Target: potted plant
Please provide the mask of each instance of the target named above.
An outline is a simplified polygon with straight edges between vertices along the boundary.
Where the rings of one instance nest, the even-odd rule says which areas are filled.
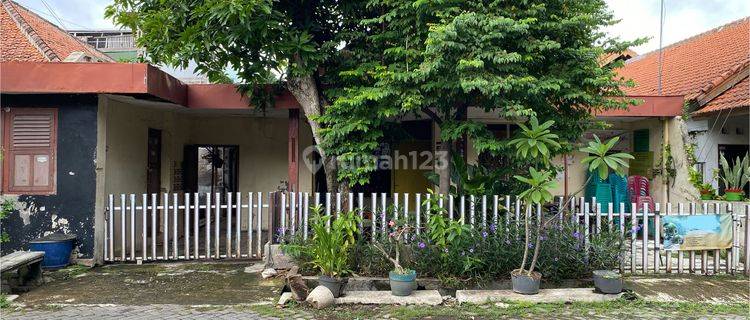
[[[388,224],[390,231],[387,236],[388,241],[392,244],[393,250],[395,254],[393,257],[387,252],[381,243],[375,242],[374,247],[379,251],[394,265],[394,269],[389,272],[389,281],[392,295],[397,296],[409,296],[417,286],[416,279],[416,271],[408,268],[404,268],[401,263],[402,251],[405,248],[406,236],[414,229],[407,224],[401,225],[397,225],[396,221],[391,220]]]
[[[714,199],[715,191],[713,187],[710,183],[700,183],[698,187],[700,194],[700,199],[703,200],[710,200]]]
[[[554,125],[554,121],[550,120],[540,125],[536,117],[532,116],[529,121],[529,126],[519,124],[521,130],[518,136],[508,144],[516,148],[516,156],[525,159],[536,159],[535,165],[529,168],[529,176],[515,176],[513,177],[529,187],[518,195],[526,205],[526,212],[524,222],[525,237],[523,257],[520,268],[511,272],[511,278],[514,292],[525,294],[538,294],[542,274],[534,271],[539,255],[542,234],[547,224],[553,221],[558,221],[557,215],[544,219],[541,215],[536,223],[535,243],[530,243],[530,231],[531,209],[535,206],[550,202],[552,198],[550,191],[557,185],[554,181],[556,168],[549,163],[553,152],[562,148],[558,142],[559,138],[556,134],[551,133],[550,128]],[[606,179],[611,170],[623,176],[623,169],[628,167],[627,159],[634,159],[630,154],[611,151],[620,139],[615,137],[603,143],[595,134],[594,141],[590,141],[587,146],[578,150],[589,155],[582,159],[581,163],[587,165],[589,172],[598,172],[600,179]],[[530,247],[534,249],[533,255],[527,269],[527,261]],[[571,195],[568,201],[583,190],[583,187]],[[568,208],[567,202],[561,208]],[[588,185],[588,179],[583,185]]]
[[[595,270],[593,273],[593,277],[595,288],[599,292],[607,294],[617,294],[622,292],[623,286],[622,275],[616,271],[608,270]]]
[[[731,166],[730,166],[723,153],[720,155],[721,173],[718,177],[724,182],[725,190],[725,199],[728,201],[741,201],[744,197],[744,191],[743,189],[750,179],[750,168],[747,153],[743,158],[737,157],[736,159]]]
[[[331,215],[322,215],[320,205],[312,208],[312,215],[310,222],[313,233],[312,240],[305,249],[310,251],[312,258],[310,263],[320,271],[319,284],[328,288],[336,298],[340,296],[347,281],[346,276],[352,272],[348,269],[350,249],[354,246],[358,230],[357,226],[359,217],[354,212],[340,212],[334,220]]]

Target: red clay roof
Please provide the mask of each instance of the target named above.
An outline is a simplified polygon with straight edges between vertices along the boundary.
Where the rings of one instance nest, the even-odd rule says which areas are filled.
[[[695,113],[706,113],[711,112],[731,109],[750,105],[750,82],[747,76],[744,79],[720,95],[710,101]]]
[[[0,11],[0,61],[61,61],[74,52],[82,52],[104,61],[113,61],[110,57],[89,46],[46,20],[13,1],[1,0],[2,4]]]
[[[750,59],[750,17],[746,17],[663,48],[662,95],[683,95],[687,100],[691,100],[707,92],[725,79],[739,71]],[[629,95],[657,95],[659,51],[655,51],[631,58],[618,72],[621,76],[635,80],[636,86],[632,88],[625,88],[625,92]],[[749,104],[747,100],[741,100],[742,96],[747,97],[747,81],[742,81],[744,85],[739,83],[729,90],[713,99],[709,104],[714,108],[722,108],[735,107]],[[733,95],[726,97],[722,97],[730,91]],[[746,90],[742,92],[743,85]]]

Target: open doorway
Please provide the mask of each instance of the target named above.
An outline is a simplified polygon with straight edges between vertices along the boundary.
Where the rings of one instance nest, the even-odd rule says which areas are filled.
[[[183,179],[185,192],[199,192],[203,200],[206,193],[219,193],[224,195],[228,192],[234,192],[238,191],[238,165],[239,161],[238,152],[238,146],[234,145],[187,145],[184,150]]]

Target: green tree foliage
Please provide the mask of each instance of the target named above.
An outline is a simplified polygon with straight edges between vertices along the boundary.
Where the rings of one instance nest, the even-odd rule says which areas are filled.
[[[427,115],[440,126],[442,141],[453,141],[469,137],[478,152],[510,153],[507,144],[495,138],[483,123],[467,119],[467,108],[474,107],[497,117],[520,120],[535,114],[542,122],[555,118],[555,125],[549,129],[560,134],[562,142],[576,140],[592,123],[591,111],[624,107],[633,101],[616,98],[623,95],[620,87],[627,83],[613,72],[614,64],[601,66],[598,59],[602,54],[621,51],[634,43],[607,38],[602,29],[615,22],[602,0],[454,1],[360,0],[350,1],[192,0],[114,0],[105,14],[119,24],[133,29],[138,35],[138,45],[147,49],[150,61],[182,67],[195,60],[197,71],[216,81],[224,79],[226,68],[235,70],[241,82],[240,90],[250,94],[254,104],[261,107],[272,106],[272,96],[284,87],[295,96],[310,124],[314,140],[320,146],[329,190],[338,189],[338,183],[366,183],[369,173],[375,169],[374,161],[362,162],[362,158],[371,155],[383,138],[388,123],[408,114]],[[347,162],[358,158],[357,164],[339,168],[336,159]]]
[[[635,101],[622,98],[621,86],[630,84],[613,71],[617,64],[602,66],[598,58],[605,53],[619,52],[634,43],[608,38],[601,29],[616,22],[602,0],[503,1],[436,1],[372,0],[369,4],[379,15],[362,21],[372,33],[363,35],[367,53],[352,56],[357,60],[355,68],[339,73],[346,85],[337,92],[337,98],[322,119],[328,126],[323,133],[327,136],[326,147],[331,152],[349,157],[371,154],[383,134],[380,124],[407,115],[428,116],[440,126],[442,141],[453,141],[469,137],[478,152],[515,153],[505,142],[494,137],[485,124],[466,118],[467,108],[474,107],[496,117],[520,121],[533,115],[544,122],[555,118],[554,126],[545,128],[560,134],[561,143],[575,141],[594,121],[591,112],[613,108],[623,108]],[[341,177],[360,182],[367,181],[363,175],[375,167],[359,167],[339,173]],[[569,151],[564,147],[546,151],[553,155]]]
[[[371,17],[364,1],[334,1],[330,0],[308,1],[234,0],[211,1],[194,0],[116,0],[107,8],[106,15],[118,24],[131,28],[137,35],[137,45],[147,49],[149,61],[186,68],[191,60],[197,64],[196,71],[206,75],[212,81],[226,81],[225,69],[230,68],[236,71],[241,84],[238,89],[250,95],[254,105],[263,108],[272,106],[274,94],[285,88],[294,95],[308,119],[316,144],[322,144],[321,127],[316,118],[324,113],[333,98],[326,92],[328,88],[334,89],[342,87],[338,74],[340,70],[351,69],[350,58],[365,46],[359,42],[366,29],[359,21]],[[336,163],[323,148],[321,152],[330,190],[336,189]]]

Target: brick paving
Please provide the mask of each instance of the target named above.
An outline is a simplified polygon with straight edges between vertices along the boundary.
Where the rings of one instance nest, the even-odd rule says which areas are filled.
[[[178,305],[123,306],[117,305],[71,305],[59,306],[55,305],[37,309],[4,310],[0,311],[0,316],[3,320],[20,319],[28,320],[45,319],[63,319],[92,320],[121,319],[225,319],[278,319],[271,317],[265,317],[248,310],[239,310],[230,306],[217,306],[197,307]]]

